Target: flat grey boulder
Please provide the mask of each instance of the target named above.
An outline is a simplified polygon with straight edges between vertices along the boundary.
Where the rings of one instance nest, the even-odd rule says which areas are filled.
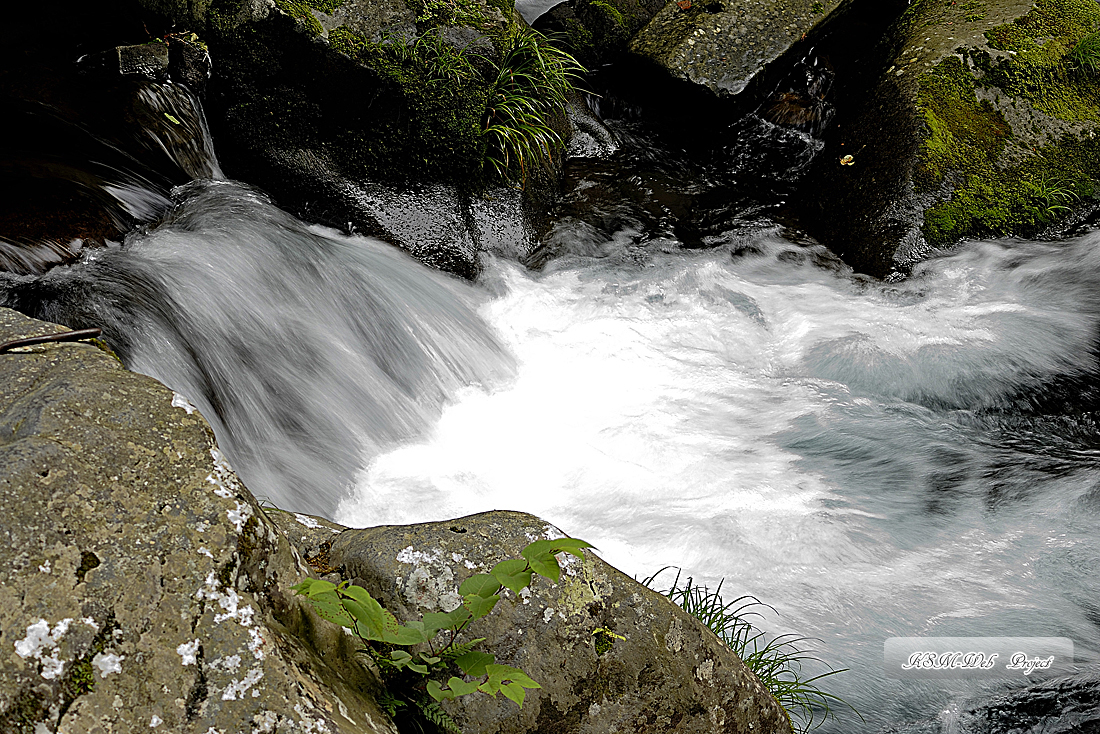
[[[87,343],[40,345],[0,354],[0,613],[0,730],[6,734],[163,731],[196,733],[348,732],[397,733],[370,695],[380,684],[356,663],[352,640],[331,625],[319,625],[287,588],[309,571],[222,458],[208,424],[186,399],[148,377],[126,371],[112,355]],[[64,329],[0,308],[0,342]]]
[[[753,78],[826,19],[850,3],[838,0],[672,0],[636,34],[629,46],[633,53],[663,68],[673,77],[705,87],[719,97],[732,97],[742,92]]]
[[[519,597],[506,589],[495,609],[463,632],[460,639],[487,638],[479,649],[493,654],[499,662],[522,669],[543,687],[528,691],[522,710],[507,698],[476,694],[445,702],[445,708],[467,734],[517,734],[529,732],[604,734],[629,731],[644,734],[696,733],[701,734],[790,732],[789,719],[777,702],[729,648],[694,618],[661,595],[634,581],[586,550],[584,562],[570,556],[561,558],[564,571],[557,585],[539,576]],[[325,559],[345,577],[364,587],[400,620],[418,619],[423,612],[452,610],[459,602],[457,587],[471,574],[484,572],[503,559],[520,557],[521,550],[535,539],[565,537],[562,532],[534,516],[515,512],[490,512],[445,522],[348,530],[334,537]],[[316,543],[316,536],[300,532],[303,544]]]

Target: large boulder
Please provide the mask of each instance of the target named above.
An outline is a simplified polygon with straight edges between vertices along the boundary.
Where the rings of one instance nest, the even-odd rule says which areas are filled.
[[[854,0],[686,0],[672,0],[634,37],[629,46],[633,53],[661,67],[674,77],[706,88],[720,98],[733,97],[744,91],[751,81],[772,63],[791,50],[831,16],[842,13]],[[808,51],[811,44],[803,44]]]
[[[494,698],[478,694],[446,702],[448,712],[468,734],[605,734],[621,730],[647,734],[754,732],[790,732],[790,722],[782,708],[735,654],[700,623],[666,598],[604,563],[590,551],[583,560],[563,558],[564,572],[558,585],[539,577],[518,597],[507,590],[494,610],[464,631],[460,639],[487,638],[481,647],[502,662],[522,669],[543,687],[530,692],[521,710],[502,696]],[[445,522],[348,530],[330,539],[325,562],[370,592],[400,619],[417,619],[424,611],[448,611],[457,605],[457,588],[464,579],[508,558],[518,558],[523,547],[537,538],[564,537],[562,532],[535,517],[518,512],[491,512]],[[302,544],[316,544],[319,538],[301,532]]]
[[[470,207],[452,206],[443,200],[478,197],[498,183],[486,161],[485,116],[495,69],[510,34],[523,24],[509,0],[472,0],[462,3],[344,0],[191,3],[143,0],[168,23],[197,30],[208,43],[215,64],[206,104],[227,175],[263,187],[284,207],[308,219],[393,241],[427,264],[473,279],[480,271],[476,225],[452,238],[454,223],[470,220]],[[416,220],[433,234],[410,245],[406,227],[389,228],[393,206],[379,201],[387,191],[436,191],[449,189],[442,197],[430,194],[406,202],[402,218]],[[546,208],[555,191],[529,185],[513,219]],[[564,113],[551,123],[562,136],[569,135]],[[527,251],[531,243],[515,242],[508,249]]]
[[[902,272],[934,250],[969,236],[1033,235],[1094,202],[1096,171],[1100,168],[1100,75],[1074,52],[1085,39],[1099,40],[1100,6],[1095,0],[988,0],[979,4],[916,0],[886,34],[873,82],[838,102],[839,114],[799,198],[810,231],[859,270],[881,277]]]
[[[364,732],[397,734],[372,697],[380,683],[356,662],[350,638],[306,612],[288,587],[309,571],[222,458],[208,425],[186,399],[151,379],[126,371],[111,354],[89,344],[46,344],[0,354],[0,658],[0,731],[23,734],[50,732]],[[0,308],[0,342],[63,330]]]

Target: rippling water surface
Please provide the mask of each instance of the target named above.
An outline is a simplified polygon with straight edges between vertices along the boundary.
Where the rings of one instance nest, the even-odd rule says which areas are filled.
[[[1100,310],[1100,235],[1062,244],[1015,241],[972,243],[955,255],[930,262],[909,281],[892,286],[855,277],[820,252],[785,241],[777,228],[761,227],[714,251],[650,255],[641,261],[572,259],[537,274],[497,261],[490,272],[500,295],[480,309],[520,363],[513,383],[495,390],[468,389],[445,412],[429,437],[369,460],[337,518],[353,526],[438,520],[496,508],[533,512],[598,545],[605,559],[640,578],[670,564],[732,596],[752,593],[778,610],[765,627],[817,637],[817,654],[833,666],[851,668],[825,686],[858,707],[867,722],[843,715],[827,729],[852,733],[934,716],[951,701],[1005,685],[883,680],[882,643],[890,636],[1068,636],[1077,642],[1077,660],[1097,663],[1100,548],[1095,531],[1100,511],[1100,436],[1085,385],[1096,370],[1095,337]]]

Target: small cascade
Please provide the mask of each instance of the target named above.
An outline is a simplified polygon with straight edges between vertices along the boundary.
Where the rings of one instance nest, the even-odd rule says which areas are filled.
[[[265,197],[238,183],[204,180],[177,189],[178,202],[157,227],[131,234],[123,245],[87,253],[80,264],[54,269],[42,277],[0,279],[0,303],[48,320],[102,327],[106,339],[130,368],[161,380],[188,398],[213,425],[220,444],[252,492],[282,508],[330,516],[364,458],[422,433],[458,388],[473,383],[489,386],[510,374],[510,359],[475,311],[479,298],[471,286],[429,269],[381,241],[313,229],[273,206]]]

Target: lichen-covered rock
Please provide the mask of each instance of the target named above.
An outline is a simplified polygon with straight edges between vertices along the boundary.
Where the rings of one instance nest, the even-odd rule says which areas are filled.
[[[0,731],[16,734],[159,731],[231,734],[239,732],[372,732],[392,734],[396,731],[370,695],[378,681],[355,663],[350,638],[331,625],[318,625],[287,589],[308,570],[221,457],[208,425],[186,399],[153,380],[124,370],[113,356],[89,344],[48,344],[0,354],[0,630]],[[0,308],[0,341],[58,331],[57,327]]]
[[[662,596],[611,568],[589,551],[584,561],[564,556],[564,572],[558,585],[537,576],[528,593],[517,596],[506,590],[493,612],[472,624],[462,638],[485,637],[482,647],[500,662],[522,669],[543,687],[529,692],[521,710],[505,698],[475,694],[445,703],[449,713],[469,734],[572,733],[603,734],[622,730],[648,734],[750,732],[790,732],[786,713],[738,658],[699,622]],[[491,512],[446,522],[349,530],[333,538],[328,555],[331,564],[375,596],[400,619],[417,619],[423,612],[453,609],[459,602],[457,587],[467,576],[486,571],[502,559],[519,557],[521,549],[538,538],[563,537],[563,533],[533,516],[512,512]]]
[[[971,236],[1030,235],[1089,204],[1095,195],[1096,170],[1100,170],[1100,76],[1075,56],[1077,45],[1100,30],[1100,5],[1094,0],[992,0],[952,3],[916,0],[888,33],[884,42],[885,60],[874,84],[858,99],[849,101],[807,181],[802,202],[819,238],[859,270],[881,277],[904,270],[934,249]]]
[[[672,0],[631,40],[630,48],[633,53],[658,65],[675,77],[705,87],[719,97],[732,97],[742,92],[753,78],[802,39],[818,25],[850,3],[838,0]]]

